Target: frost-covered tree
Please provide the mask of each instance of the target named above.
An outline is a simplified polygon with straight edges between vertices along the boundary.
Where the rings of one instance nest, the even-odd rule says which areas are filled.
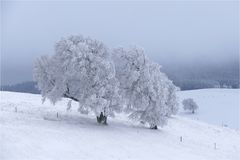
[[[69,38],[64,38],[57,43],[55,47],[55,54],[50,58],[43,56],[36,61],[34,71],[34,78],[37,82],[44,101],[47,97],[53,104],[63,97],[66,97],[72,100],[79,102],[79,111],[82,113],[88,113],[89,111],[93,111],[97,117],[99,123],[106,123],[108,114],[114,116],[114,112],[121,111],[121,105],[119,105],[120,99],[118,92],[118,81],[115,77],[115,69],[110,57],[110,53],[108,48],[103,43],[93,39],[80,36],[70,36]],[[71,105],[69,101],[68,109],[70,109]]]
[[[192,98],[187,98],[189,99],[184,99],[182,102],[184,111],[185,110],[190,110],[194,115],[195,112],[198,108],[198,106]]]
[[[116,75],[120,83],[120,87],[121,93],[124,98],[126,105],[126,111],[130,112],[130,118],[132,118],[143,122],[147,122],[150,126],[150,128],[157,129],[157,125],[162,126],[167,123],[167,116],[172,114],[176,112],[177,108],[176,101],[176,94],[175,96],[176,87],[172,83],[167,77],[166,75],[161,72],[159,65],[150,61],[144,54],[143,49],[137,47],[133,47],[128,49],[120,48],[115,49],[113,55],[113,59],[115,63]]]
[[[146,67],[147,63],[146,61],[148,61],[143,53],[143,50],[139,48],[134,48],[129,49],[119,48],[113,50],[113,59],[115,64],[116,76],[120,83],[120,90],[122,94],[123,95],[124,95],[127,106],[126,110],[127,109],[131,109],[133,103],[135,103],[135,105],[144,105],[143,102],[138,101],[137,98],[137,93],[141,93],[141,87],[143,87],[143,83],[145,77],[145,84],[148,78],[143,76],[143,73]]]
[[[167,115],[168,117],[172,115],[176,115],[179,109],[179,106],[177,98],[176,92],[180,90],[179,88],[174,85],[172,81],[168,79],[169,80],[166,80],[168,88],[166,105],[168,106],[168,110]]]
[[[134,113],[133,111],[133,115],[136,113],[140,113],[140,117],[139,117],[141,121],[146,122],[150,124],[150,128],[155,129],[157,129],[158,124],[161,127],[166,124],[167,120],[168,106],[167,107],[168,90],[165,79],[166,80],[167,79],[165,75],[160,71],[160,67],[159,65],[155,63],[149,62],[148,66],[146,70],[149,70],[145,73],[144,77],[148,79],[148,83],[144,86],[142,96],[146,101],[146,105],[140,108],[136,105],[137,111]]]

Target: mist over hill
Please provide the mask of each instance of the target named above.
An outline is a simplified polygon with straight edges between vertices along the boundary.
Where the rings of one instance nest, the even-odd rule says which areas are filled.
[[[174,66],[167,64],[162,65],[162,68],[165,73],[169,76],[169,78],[173,80],[174,84],[178,86],[183,90],[188,90],[206,88],[239,88],[240,83],[239,82],[239,61],[237,60],[233,62],[227,62],[220,64],[203,63],[199,62],[195,64],[192,64],[194,63],[188,65],[179,63]]]

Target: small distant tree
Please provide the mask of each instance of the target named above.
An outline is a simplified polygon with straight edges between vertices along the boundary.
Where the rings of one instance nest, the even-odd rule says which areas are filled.
[[[184,99],[182,102],[184,111],[185,110],[189,110],[194,114],[197,109],[198,109],[198,104],[197,106],[196,102],[193,102],[195,101],[191,98],[187,98],[189,99]]]

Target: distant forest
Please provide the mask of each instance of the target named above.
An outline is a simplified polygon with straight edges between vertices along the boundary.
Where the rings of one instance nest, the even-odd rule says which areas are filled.
[[[28,82],[25,82],[13,85],[5,85],[1,86],[1,90],[4,91],[8,91],[21,92],[30,93],[39,94],[40,92],[37,88],[37,84],[35,82],[31,81],[26,81]]]
[[[164,72],[165,72],[174,83],[175,85],[180,87],[182,91],[183,90],[201,89],[204,88],[238,88],[240,87],[239,78],[239,62],[237,59],[236,61],[229,64],[220,64],[222,63],[216,64],[209,64],[207,65],[203,63],[199,63],[195,65],[187,65],[167,66],[163,67]]]
[[[230,65],[216,66],[208,66],[204,65],[195,67],[193,66],[189,67],[185,66],[169,66],[165,65],[162,69],[174,83],[177,86],[182,90],[202,89],[205,88],[238,88],[240,87],[239,78],[239,63],[233,63]],[[5,85],[1,86],[1,90],[3,91],[7,91],[22,92],[38,94],[41,92],[37,89],[37,85],[35,82],[31,81],[21,83],[12,85]]]

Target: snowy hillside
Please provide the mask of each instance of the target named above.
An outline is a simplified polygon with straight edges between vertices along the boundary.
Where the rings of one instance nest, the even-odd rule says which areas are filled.
[[[59,102],[53,107],[48,101],[42,104],[40,95],[9,92],[1,92],[0,111],[0,160],[23,160],[27,159],[36,160],[48,160],[56,159],[60,160],[93,159],[103,160],[114,159],[124,159],[147,160],[151,159],[176,160],[236,160],[240,159],[240,132],[226,127],[219,127],[198,121],[188,119],[181,116],[176,116],[170,119],[167,126],[158,130],[151,130],[141,125],[128,121],[124,115],[120,115],[113,119],[109,119],[109,126],[98,125],[94,116],[88,115],[89,116],[80,115],[77,111],[77,104],[74,104],[71,112],[66,111],[67,100],[63,100]],[[200,107],[199,114],[205,114],[203,105],[204,103],[196,99]],[[181,98],[191,96],[191,90],[183,94],[180,93]],[[202,91],[208,93],[207,89]],[[206,100],[210,97],[206,95]],[[179,140],[182,136],[182,142]]]
[[[199,89],[201,90],[180,91],[178,94],[180,102],[181,103],[183,99],[188,98],[193,98],[199,106],[199,110],[195,113],[197,114],[192,114],[182,110],[182,103],[180,106],[181,111],[180,109],[179,115],[183,116],[197,120],[199,120],[216,125],[221,126],[227,126],[234,129],[240,129],[240,121],[239,117],[240,113],[240,100],[239,102],[240,96],[240,90],[238,89]]]

